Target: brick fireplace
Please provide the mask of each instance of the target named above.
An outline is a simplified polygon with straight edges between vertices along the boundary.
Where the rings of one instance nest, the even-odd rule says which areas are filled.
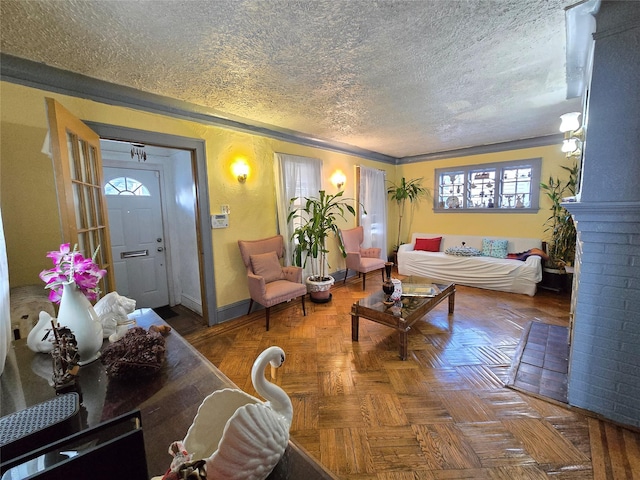
[[[578,247],[568,388],[569,403],[623,424],[640,427],[640,24],[640,3],[604,1],[597,12],[593,65],[586,112],[588,123],[582,170],[582,181],[578,202],[566,205],[577,221]]]

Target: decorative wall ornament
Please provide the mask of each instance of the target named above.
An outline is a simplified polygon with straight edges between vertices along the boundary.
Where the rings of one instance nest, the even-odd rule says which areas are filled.
[[[147,158],[147,155],[145,149],[144,151],[145,145],[139,144],[132,144],[132,147],[130,152],[131,156],[131,158],[137,157],[138,162],[142,161],[146,162]]]
[[[99,318],[103,328],[103,334],[104,338],[109,338],[111,343],[123,337],[127,330],[136,325],[135,319],[131,319],[127,316],[135,310],[136,301],[121,295],[116,292],[110,292],[102,298],[95,304],[94,308]]]

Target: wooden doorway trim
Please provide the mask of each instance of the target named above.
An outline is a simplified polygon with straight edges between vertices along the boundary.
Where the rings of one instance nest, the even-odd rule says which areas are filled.
[[[88,121],[85,123],[103,139],[145,144],[191,151],[196,192],[197,239],[199,243],[201,284],[203,308],[203,316],[206,322],[210,326],[241,316],[246,312],[246,304],[238,305],[218,311],[216,295],[216,285],[214,271],[213,238],[211,232],[210,216],[211,212],[209,197],[207,173],[207,165],[204,140],[108,124]]]

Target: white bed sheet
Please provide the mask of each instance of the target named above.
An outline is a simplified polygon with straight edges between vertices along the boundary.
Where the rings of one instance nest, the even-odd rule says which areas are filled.
[[[414,238],[431,238],[441,235],[431,234],[414,234],[412,244],[401,245],[398,251],[398,272],[402,275],[416,275],[430,278],[437,281],[448,282],[475,287],[529,295],[535,295],[538,283],[542,280],[542,262],[540,257],[535,255],[528,257],[526,261],[479,256],[469,257],[451,255],[441,252],[413,251]],[[515,253],[528,250],[535,247],[539,248],[540,241],[535,239],[509,238],[510,245],[518,249]],[[466,239],[466,246],[475,246],[484,237],[456,236],[456,246],[461,244],[457,241],[462,238]],[[451,237],[445,241],[446,236],[442,234],[443,238],[441,249],[453,246]]]

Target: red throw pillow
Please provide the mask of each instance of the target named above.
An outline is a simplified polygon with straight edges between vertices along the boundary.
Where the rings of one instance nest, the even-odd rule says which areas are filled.
[[[440,244],[443,237],[437,237],[435,238],[417,238],[415,242],[414,250],[419,250],[433,252],[440,252]]]

